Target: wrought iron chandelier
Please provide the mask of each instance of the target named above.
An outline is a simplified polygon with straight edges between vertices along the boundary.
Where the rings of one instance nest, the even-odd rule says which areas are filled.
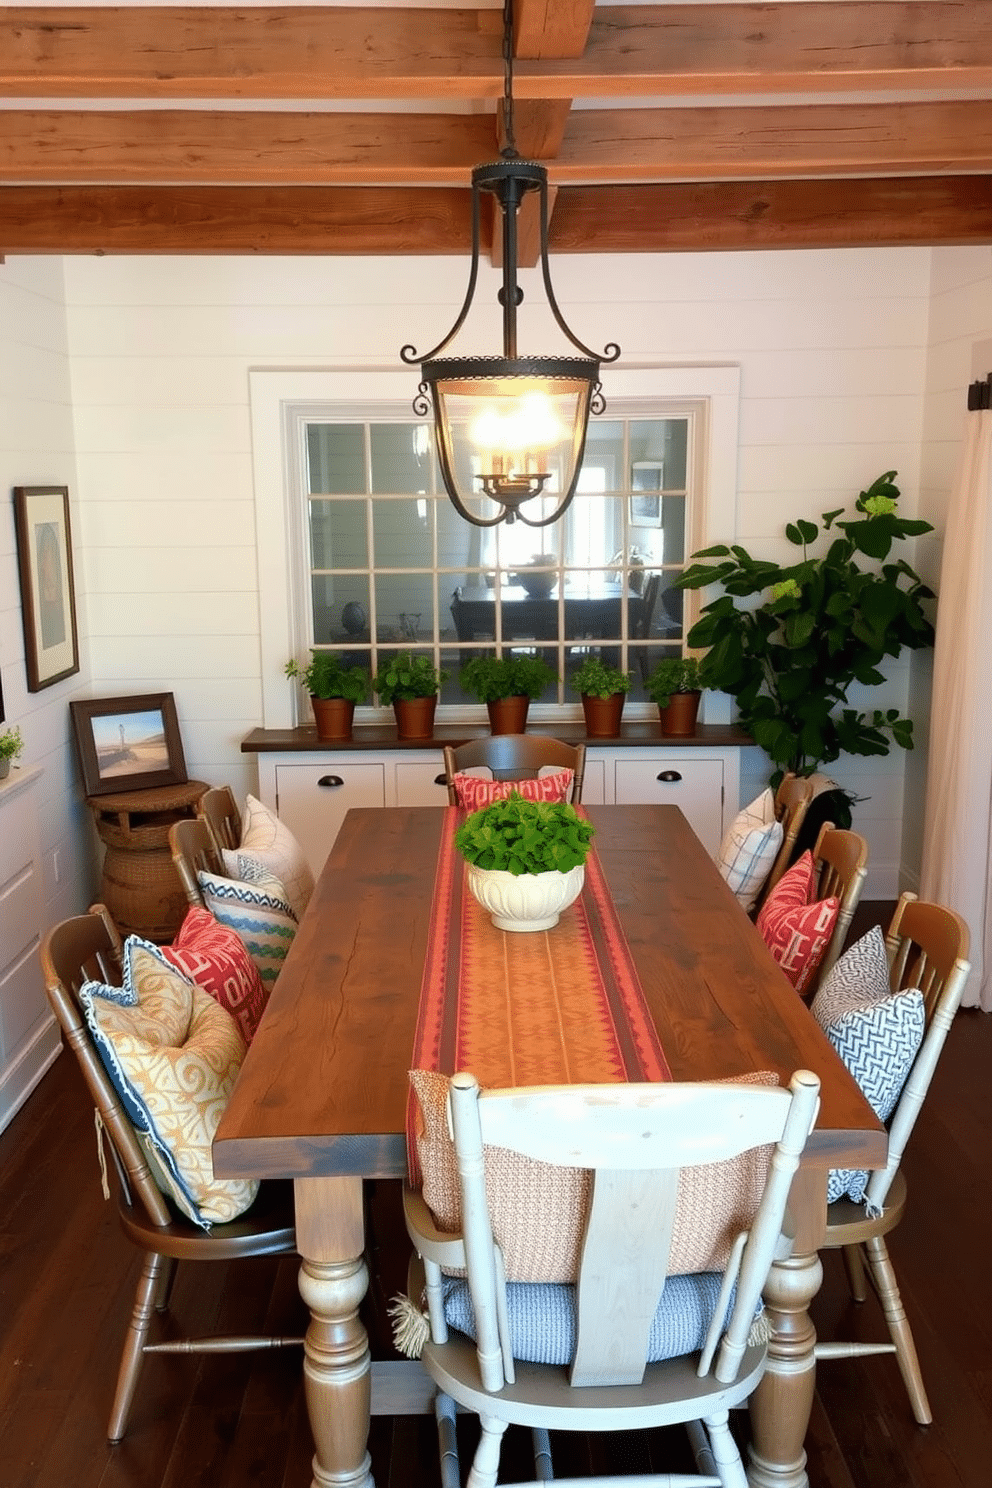
[[[576,337],[565,321],[553,291],[548,260],[548,177],[543,165],[521,160],[515,146],[513,112],[513,47],[512,0],[505,0],[503,42],[504,78],[504,124],[506,144],[499,160],[476,168],[472,174],[472,254],[468,285],[463,305],[449,332],[431,351],[421,355],[408,343],[399,351],[403,363],[421,366],[422,380],[412,407],[421,418],[433,414],[438,457],[445,488],[455,508],[466,521],[483,528],[519,520],[533,527],[549,526],[561,517],[573,499],[581,465],[590,413],[601,414],[606,406],[599,379],[600,364],[618,359],[620,346],[610,342],[599,356]],[[545,293],[556,323],[580,356],[518,356],[516,312],[524,297],[517,283],[517,215],[525,194],[540,192],[540,256]],[[440,357],[464,324],[473,300],[479,270],[481,193],[492,194],[502,214],[502,287],[497,296],[503,312],[503,356]],[[529,517],[521,505],[547,491],[559,499],[550,515]],[[485,496],[499,506],[498,515],[485,516],[480,498]]]

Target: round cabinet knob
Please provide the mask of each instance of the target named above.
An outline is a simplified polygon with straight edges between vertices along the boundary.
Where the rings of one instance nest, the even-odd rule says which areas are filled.
[[[659,782],[668,783],[676,783],[681,782],[683,777],[679,771],[672,769],[660,772],[656,777]]]

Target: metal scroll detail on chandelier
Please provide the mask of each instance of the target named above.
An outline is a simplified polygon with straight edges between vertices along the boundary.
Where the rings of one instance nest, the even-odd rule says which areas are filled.
[[[472,255],[468,286],[461,310],[447,335],[429,352],[421,355],[408,343],[399,352],[404,364],[421,364],[422,379],[412,409],[423,418],[433,413],[439,463],[445,488],[460,516],[480,528],[518,520],[537,528],[557,522],[573,499],[582,461],[590,412],[601,415],[606,406],[599,378],[600,363],[617,361],[621,347],[612,342],[598,355],[577,338],[567,324],[555,298],[548,261],[548,176],[542,165],[521,160],[515,146],[513,116],[513,55],[512,0],[506,0],[504,11],[504,124],[506,145],[498,161],[476,167],[472,174]],[[581,356],[518,356],[516,312],[524,297],[517,283],[517,215],[525,194],[540,192],[540,259],[548,305],[559,328]],[[502,287],[497,298],[503,309],[503,356],[440,357],[464,324],[473,300],[478,276],[480,244],[480,204],[483,191],[494,197],[502,213]],[[529,518],[520,506],[547,491],[560,498],[550,515]],[[496,516],[484,515],[484,497],[500,507]]]

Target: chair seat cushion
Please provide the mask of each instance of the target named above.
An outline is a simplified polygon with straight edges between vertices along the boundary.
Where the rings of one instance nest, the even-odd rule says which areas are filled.
[[[251,882],[231,879],[199,870],[198,880],[206,908],[222,924],[232,929],[239,935],[258,971],[264,988],[270,992],[296,934],[297,922],[281,881],[260,870],[258,880]]]
[[[268,994],[262,983],[258,969],[236,931],[221,923],[206,909],[191,905],[172,944],[161,948],[162,956],[189,980],[207,992],[234,1017],[246,1045],[250,1045],[266,1004]]]
[[[811,1004],[813,1013],[880,1120],[887,1121],[895,1107],[920,1046],[925,1028],[925,1008],[919,988],[890,992],[888,964],[881,930],[875,926],[839,959]],[[868,1170],[833,1170],[828,1175],[827,1200],[829,1204],[845,1196],[857,1203],[863,1202],[870,1175]]]
[[[512,1353],[516,1359],[539,1364],[566,1365],[572,1361],[576,1346],[576,1288],[570,1284],[507,1284],[507,1307]],[[657,1362],[701,1350],[718,1302],[722,1275],[718,1271],[668,1277],[649,1332],[647,1362]],[[447,1280],[445,1284],[444,1310],[448,1325],[474,1340],[475,1324],[468,1284],[465,1280]]]
[[[121,987],[91,981],[84,983],[78,997],[101,1058],[144,1145],[155,1180],[191,1220],[204,1227],[234,1219],[249,1208],[259,1190],[257,1180],[215,1180],[210,1147],[245,1055],[245,1044],[232,1016],[207,993],[186,980],[152,944],[131,936],[124,944]]]
[[[776,817],[774,795],[770,788],[739,812],[724,835],[717,857],[717,865],[722,876],[745,910],[751,911],[760,891],[770,872],[783,840],[783,825]]]
[[[809,985],[828,947],[839,912],[840,902],[836,895],[814,902],[815,871],[811,852],[807,851],[782,877],[771,893],[757,916],[756,925],[772,955],[794,987],[801,992]]]
[[[464,772],[457,772],[453,777],[452,782],[459,805],[473,811],[481,809],[495,801],[505,799],[515,792],[526,800],[553,803],[568,802],[575,773],[570,769],[562,769],[539,777],[514,781],[503,781],[486,779]]]
[[[581,1240],[591,1194],[591,1174],[585,1169],[548,1164],[488,1144],[484,1149],[487,1192],[495,1235],[502,1248],[507,1279],[522,1282],[572,1282],[577,1276]],[[682,1169],[668,1270],[672,1275],[723,1269],[734,1238],[751,1223],[766,1180],[770,1148],[757,1148],[727,1162]],[[433,1071],[415,1070],[409,1073],[421,1116],[415,1142],[423,1180],[423,1196],[440,1230],[454,1234],[462,1228],[455,1148],[447,1123],[448,1076]],[[776,1085],[779,1079],[772,1071],[739,1076],[737,1083]]]
[[[265,805],[249,794],[246,799],[241,840],[237,849],[222,849],[222,859],[227,874],[236,879],[252,880],[258,877],[258,869],[279,879],[296,919],[301,921],[314,888],[313,874],[297,840],[287,826]]]

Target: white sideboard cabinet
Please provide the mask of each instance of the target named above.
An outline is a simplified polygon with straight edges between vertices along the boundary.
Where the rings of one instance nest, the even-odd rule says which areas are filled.
[[[37,783],[43,772],[34,767],[14,770],[0,782],[0,1131],[7,1125],[57,1055],[61,1046],[58,1028],[46,997],[39,959],[39,947],[43,929],[44,901],[38,818]]]
[[[442,748],[448,737],[418,747],[400,746],[387,739],[365,740],[358,729],[349,747],[318,745],[313,730],[283,731],[257,730],[242,743],[243,751],[257,754],[259,798],[279,815],[300,842],[315,875],[321,870],[348,808],[447,805]],[[616,742],[588,741],[583,800],[585,804],[669,804],[679,806],[710,854],[716,854],[725,827],[739,808],[741,744],[750,742],[731,728],[716,726],[689,741],[669,741],[645,726],[641,734]],[[565,728],[557,728],[556,737],[567,737]],[[469,736],[462,730],[458,742]]]

